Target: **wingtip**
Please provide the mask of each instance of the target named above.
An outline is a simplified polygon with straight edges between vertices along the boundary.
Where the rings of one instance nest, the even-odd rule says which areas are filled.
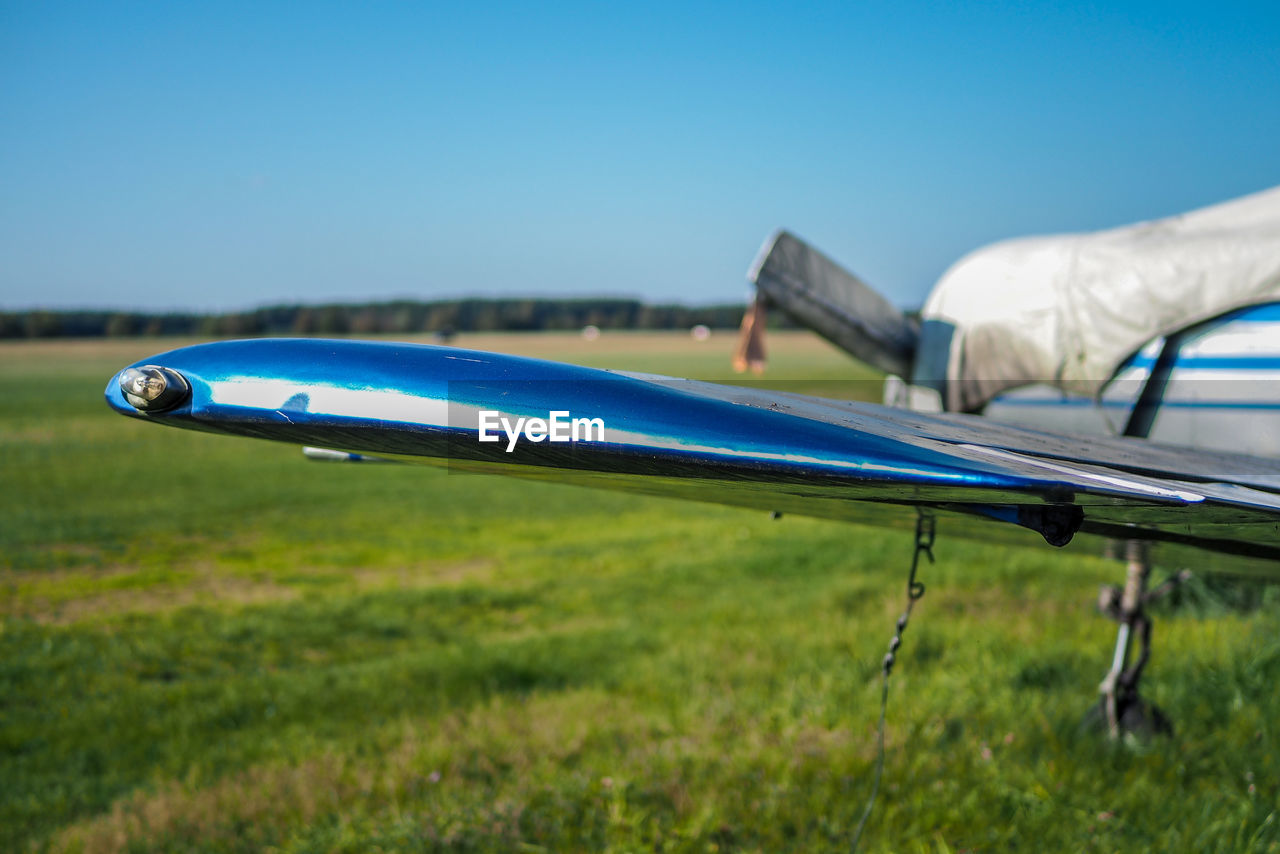
[[[762,244],[747,271],[747,280],[753,283],[758,283],[758,277],[777,243],[784,238],[795,239],[789,230],[779,227],[770,233]]]

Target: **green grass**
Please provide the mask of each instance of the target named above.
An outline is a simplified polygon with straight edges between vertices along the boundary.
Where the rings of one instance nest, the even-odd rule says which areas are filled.
[[[757,851],[846,849],[872,783],[879,661],[901,606],[909,535],[789,517],[412,467],[306,464],[295,448],[156,428],[114,415],[101,403],[101,388],[118,367],[169,345],[134,342],[4,345],[0,358],[0,850],[419,851]],[[1274,601],[1247,614],[1212,608],[1160,616],[1147,693],[1177,722],[1177,736],[1149,744],[1112,744],[1077,727],[1108,661],[1112,627],[1091,611],[1097,584],[1119,579],[1119,565],[1077,553],[1006,549],[962,539],[944,526],[892,683],[885,783],[863,850],[1280,850],[1280,625]],[[726,340],[699,345],[671,336],[606,336],[592,348],[566,335],[460,341],[629,369],[728,379]],[[866,378],[832,350],[800,336],[776,336],[768,382],[823,394],[866,395]]]

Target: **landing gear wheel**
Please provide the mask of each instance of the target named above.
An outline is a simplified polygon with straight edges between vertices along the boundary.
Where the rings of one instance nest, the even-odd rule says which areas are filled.
[[[1133,735],[1141,739],[1146,739],[1156,736],[1172,736],[1174,732],[1172,722],[1159,707],[1136,695],[1127,698],[1117,699],[1117,727],[1119,735]],[[1111,733],[1111,725],[1107,707],[1108,700],[1104,697],[1086,713],[1082,722],[1082,728],[1103,733]]]

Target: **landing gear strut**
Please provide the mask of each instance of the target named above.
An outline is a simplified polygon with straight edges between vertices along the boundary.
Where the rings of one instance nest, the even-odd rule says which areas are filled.
[[[1127,571],[1124,589],[1112,586],[1104,587],[1099,596],[1099,610],[1119,622],[1112,665],[1099,687],[1102,698],[1086,718],[1086,725],[1105,729],[1112,739],[1127,733],[1143,736],[1173,734],[1172,723],[1159,708],[1143,699],[1138,692],[1139,682],[1150,655],[1152,620],[1143,607],[1146,603],[1167,593],[1190,576],[1185,570],[1152,590],[1147,589],[1151,568],[1147,544],[1130,540],[1126,545]],[[1142,648],[1131,667],[1129,663],[1135,635]]]

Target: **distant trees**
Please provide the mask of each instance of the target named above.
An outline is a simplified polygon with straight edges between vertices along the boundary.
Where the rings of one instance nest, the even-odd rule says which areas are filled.
[[[276,305],[245,312],[205,314],[102,311],[46,311],[0,312],[0,338],[103,337],[183,335],[218,337],[403,334],[462,332],[570,330],[592,325],[602,329],[688,329],[699,323],[715,329],[737,328],[745,308],[740,305],[687,306],[679,305],[652,305],[629,299],[513,299],[461,299],[425,302],[403,300],[375,303],[312,305]],[[786,321],[779,317],[770,319],[785,327]]]

